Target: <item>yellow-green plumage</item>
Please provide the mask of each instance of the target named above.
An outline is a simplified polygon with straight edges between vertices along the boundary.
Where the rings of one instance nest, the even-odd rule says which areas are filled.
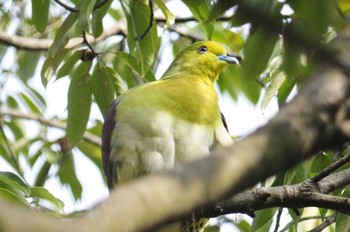
[[[226,145],[232,142],[230,137],[224,126],[218,104],[218,98],[214,86],[214,82],[222,69],[230,63],[236,63],[234,59],[227,56],[224,47],[214,42],[206,41],[196,43],[180,52],[171,65],[160,80],[130,89],[116,100],[107,114],[103,130],[103,143],[102,147],[104,168],[110,189],[117,183],[121,183],[152,172],[175,168],[183,163],[208,155],[213,148],[218,145]],[[201,231],[202,227],[197,230],[185,230],[188,231]]]

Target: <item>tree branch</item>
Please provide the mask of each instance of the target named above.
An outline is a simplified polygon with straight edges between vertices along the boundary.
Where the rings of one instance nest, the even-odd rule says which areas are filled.
[[[59,0],[52,0],[62,7],[67,10],[71,12],[79,12],[79,9],[69,6],[68,5],[64,3]]]
[[[196,213],[196,217],[215,217],[226,214],[235,213],[242,213],[250,215],[255,211],[267,208],[278,207],[296,208],[315,207],[325,208],[350,214],[350,200],[347,198],[330,195],[326,194],[350,184],[350,171],[349,169],[333,174],[320,181],[319,186],[309,180],[293,185],[287,185],[275,187],[265,187],[249,190],[238,194],[226,201],[221,202],[213,207],[203,209]],[[342,181],[337,181],[341,177]]]
[[[6,45],[15,47],[19,49],[34,51],[47,51],[53,42],[53,39],[39,39],[23,37],[15,35],[10,35],[0,30],[0,42]],[[118,35],[127,35],[126,29],[124,24],[119,24],[112,27],[106,29],[99,38],[94,38],[93,36],[89,35],[86,36],[89,43],[91,43],[103,41],[107,38],[111,36]],[[85,40],[81,37],[76,37],[71,39],[70,39],[68,43],[65,47],[66,49],[70,49],[82,44]]]
[[[320,232],[322,231],[330,225],[333,224],[336,220],[338,214],[336,213],[332,215],[326,217],[322,223],[313,229],[307,232]]]
[[[47,51],[53,42],[53,39],[43,39],[31,38],[14,35],[10,35],[3,31],[0,31],[0,43],[10,46],[12,46],[18,49],[22,49],[32,51]],[[120,35],[127,36],[127,31],[126,26],[119,23],[119,24],[112,27],[106,29],[101,36],[97,39],[90,35],[87,36],[88,40],[87,39],[88,43],[100,42],[111,36],[116,35]],[[183,36],[195,41],[204,40],[204,38],[194,35],[184,29],[174,25],[173,25],[168,28],[168,30],[177,33],[181,36]],[[65,48],[70,49],[79,45],[80,45],[84,42],[82,37],[71,38]],[[175,24],[180,23],[194,21],[198,21],[194,18],[179,18],[175,19]],[[155,20],[157,23],[161,23],[165,22],[165,19],[156,18]],[[230,17],[223,17],[216,20],[223,21],[227,21]],[[107,0],[101,2],[101,4],[95,6],[98,7],[104,2],[105,3],[109,1]],[[55,0],[56,4],[57,3],[65,4],[57,0]],[[71,11],[77,10],[78,9],[72,8]],[[72,7],[66,6],[70,9]]]
[[[180,36],[188,38],[193,41],[201,41],[206,39],[204,38],[194,34],[190,31],[186,29],[185,28],[178,25],[170,25],[172,26],[168,26],[167,29],[168,30],[172,32],[174,32],[180,35]]]
[[[79,9],[74,7],[72,7],[64,3],[59,0],[52,0],[62,7],[67,10],[71,12],[79,12]],[[110,0],[102,0],[100,3],[96,4],[95,5],[93,9],[94,10],[96,10],[101,7],[109,1]]]
[[[147,1],[149,2],[150,16],[148,25],[144,32],[139,36],[136,36],[134,39],[137,41],[143,40],[144,36],[145,37],[152,27],[154,19],[153,4],[152,0]]]
[[[66,129],[66,124],[58,121],[49,120],[39,115],[31,114],[24,114],[23,112],[16,110],[11,109],[3,110],[5,109],[0,109],[0,117],[8,116],[10,117],[23,119],[36,121],[44,125],[61,129]],[[101,147],[101,139],[97,136],[89,132],[85,132],[83,137],[86,141]]]
[[[349,162],[350,162],[350,155],[347,155],[343,157],[330,165],[312,178],[311,177],[310,181],[315,183],[318,182],[327,176],[328,176],[333,172],[335,171],[342,166]]]

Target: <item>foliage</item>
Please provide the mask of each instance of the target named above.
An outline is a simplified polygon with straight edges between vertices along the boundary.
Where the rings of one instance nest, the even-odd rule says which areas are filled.
[[[58,216],[62,214],[63,202],[51,194],[46,184],[52,179],[58,178],[62,186],[68,186],[75,201],[80,201],[83,190],[75,169],[80,168],[73,158],[79,153],[87,158],[101,171],[99,144],[102,121],[100,115],[104,115],[112,101],[127,89],[142,83],[155,80],[163,60],[174,55],[182,48],[196,40],[203,39],[215,40],[226,46],[230,54],[242,54],[243,61],[240,67],[234,66],[227,68],[218,80],[218,87],[222,93],[227,92],[235,101],[241,94],[263,109],[276,97],[280,107],[284,104],[294,89],[298,89],[319,64],[320,60],[315,56],[314,49],[328,43],[346,24],[345,19],[350,13],[349,0],[309,0],[306,5],[302,0],[215,1],[203,0],[194,1],[186,0],[175,2],[191,13],[188,18],[175,14],[175,9],[167,6],[171,1],[122,0],[118,1],[90,0],[71,0],[66,4],[60,1],[33,0],[29,2],[6,1],[0,2],[0,30],[9,34],[13,31],[23,38],[54,41],[47,48],[37,47],[22,49],[19,45],[15,50],[4,43],[0,44],[1,75],[0,110],[0,147],[1,163],[8,165],[13,172],[0,171],[0,197],[34,209],[53,213]],[[335,151],[327,151],[276,178],[272,185],[292,184],[300,182],[315,175],[337,158]],[[70,82],[67,97],[67,115],[61,116],[47,112],[48,104],[36,81],[39,77],[44,87],[56,86],[58,79]],[[258,211],[252,223],[248,223],[245,218],[238,222],[227,218],[223,222],[235,225],[240,230],[266,231],[275,226],[273,219],[277,213],[277,208]],[[349,216],[341,214],[336,223],[336,232],[349,230]],[[91,109],[97,106],[101,114],[95,118],[90,115]],[[291,212],[291,219],[297,224],[301,217]],[[349,196],[348,186],[344,191],[340,190],[335,194]],[[174,54],[163,54],[164,47],[170,47]],[[323,217],[331,213],[320,209],[318,216]],[[118,30],[108,36],[106,31],[117,26]],[[71,47],[72,38],[81,40]],[[52,127],[59,128],[65,133],[58,133]],[[295,231],[293,225],[288,230]]]

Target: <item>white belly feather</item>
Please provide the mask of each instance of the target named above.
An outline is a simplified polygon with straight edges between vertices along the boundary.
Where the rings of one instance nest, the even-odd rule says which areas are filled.
[[[110,158],[116,162],[117,178],[119,183],[126,181],[147,173],[170,169],[187,162],[208,155],[213,147],[217,144],[226,145],[232,142],[231,138],[222,125],[218,128],[211,128],[211,127],[192,123],[179,119],[175,119],[169,113],[157,111],[146,115],[140,108],[140,112],[133,112],[118,119],[113,134],[111,141],[115,141],[111,146],[111,153],[115,156]]]

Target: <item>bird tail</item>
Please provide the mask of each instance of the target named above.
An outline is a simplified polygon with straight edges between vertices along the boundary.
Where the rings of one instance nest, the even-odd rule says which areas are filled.
[[[182,223],[176,222],[174,223],[166,226],[156,231],[157,232],[203,232],[209,221],[209,218],[200,218],[196,219],[190,219],[180,222]]]
[[[207,225],[209,221],[209,218],[196,218],[198,219],[187,220],[182,222],[182,225],[181,232],[203,232],[204,229]]]

